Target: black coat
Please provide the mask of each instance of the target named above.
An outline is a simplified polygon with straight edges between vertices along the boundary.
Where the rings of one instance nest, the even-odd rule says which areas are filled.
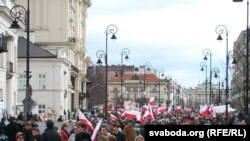
[[[89,134],[82,132],[78,133],[75,137],[75,141],[91,141],[91,138]]]
[[[17,132],[19,132],[19,128],[17,124],[12,121],[6,126],[5,132],[8,137],[8,141],[15,141],[16,140],[15,137]]]
[[[118,131],[118,133],[112,133],[113,135],[117,137],[117,141],[126,141],[126,137],[125,136],[122,132]]]
[[[23,134],[24,132],[25,137],[25,141],[34,141],[33,137],[32,132],[31,130],[28,130],[24,128],[22,130]]]
[[[42,135],[42,141],[61,141],[61,139],[59,133],[53,129],[46,129],[44,133]]]

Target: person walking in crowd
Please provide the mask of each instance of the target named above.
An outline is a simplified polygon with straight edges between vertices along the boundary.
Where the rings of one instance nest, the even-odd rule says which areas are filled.
[[[77,126],[74,126],[73,129],[73,134],[72,132],[69,138],[68,141],[75,141],[75,137],[77,132]]]
[[[134,141],[144,141],[144,137],[140,135],[139,135],[135,137]]]
[[[108,136],[112,134],[110,132],[109,134],[107,127],[103,125],[102,127],[101,125],[100,134],[101,135]]]
[[[68,126],[66,123],[63,123],[61,126],[60,132],[61,140],[62,141],[68,141],[70,135],[69,134],[67,130]]]
[[[75,139],[75,141],[84,141],[82,140],[87,141],[91,141],[91,138],[89,134],[87,133],[86,132],[86,125],[83,123],[79,121],[75,124],[77,124],[76,134]]]
[[[15,137],[15,141],[25,141],[25,135],[21,132],[17,132],[16,136],[13,137]]]
[[[63,122],[63,119],[61,114],[60,116],[57,120],[57,122]]]
[[[61,141],[61,139],[59,133],[53,129],[54,123],[52,120],[48,120],[47,119],[46,124],[47,127],[42,135],[42,141]]]
[[[115,123],[112,124],[113,133],[112,133],[115,137],[116,135],[117,141],[126,141],[125,135],[120,131],[119,130],[118,125]]]
[[[25,119],[24,116],[23,112],[20,112],[17,118],[17,120],[22,121]]]
[[[134,134],[133,121],[132,120],[128,120],[126,125],[125,126],[123,130],[123,132],[126,138],[126,141],[134,141]]]
[[[103,135],[99,135],[98,137],[97,135],[97,141],[109,141],[107,136]]]
[[[22,132],[25,136],[25,141],[33,141],[32,129],[31,131],[32,127],[30,121],[25,121],[23,124],[23,128],[21,130]]]
[[[38,128],[32,128],[32,133],[34,141],[41,141],[41,136],[40,132]]]
[[[108,141],[117,141],[117,140],[116,136],[112,135],[108,135]]]
[[[6,126],[5,122],[5,118],[4,117],[1,119],[0,126],[0,134],[5,134],[5,130]]]
[[[19,128],[17,124],[16,119],[15,117],[11,117],[10,120],[9,124],[6,126],[6,128],[5,132],[8,137],[8,141],[15,141],[16,140],[15,137],[17,133],[18,131],[19,133]]]

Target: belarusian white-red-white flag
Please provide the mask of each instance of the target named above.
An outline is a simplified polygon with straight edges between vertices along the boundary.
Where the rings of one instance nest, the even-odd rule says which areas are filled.
[[[149,101],[149,104],[152,106],[156,105],[155,104],[154,97],[151,97]]]
[[[78,109],[78,112],[79,120],[85,124],[88,130],[89,129],[92,133],[94,130],[94,129],[91,122],[87,119],[83,113]]]

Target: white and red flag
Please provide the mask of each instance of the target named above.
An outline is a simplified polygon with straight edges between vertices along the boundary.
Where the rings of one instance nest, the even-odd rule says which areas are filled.
[[[115,115],[111,114],[110,115],[110,120],[117,120],[117,117]]]
[[[177,106],[175,111],[179,113],[182,112],[183,112],[183,110],[181,106]]]
[[[45,113],[40,114],[40,118],[44,121],[48,120],[48,116],[47,112],[43,112]]]
[[[162,107],[158,107],[157,110],[157,114],[161,114],[167,111],[166,109]]]
[[[91,137],[91,139],[92,141],[96,141],[96,138],[98,134],[98,132],[101,126],[102,122],[102,117],[97,124],[95,128]]]
[[[149,103],[152,107],[153,105],[154,107],[155,103],[154,97],[151,97],[149,101]]]
[[[88,130],[89,129],[92,133],[94,130],[94,129],[91,122],[87,119],[85,115],[78,109],[78,112],[79,120],[85,124]]]
[[[144,112],[147,110],[148,110],[148,105],[144,105],[144,107],[143,105],[141,111]]]

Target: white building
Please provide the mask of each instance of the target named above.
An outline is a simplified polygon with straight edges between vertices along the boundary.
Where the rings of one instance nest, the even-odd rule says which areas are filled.
[[[17,33],[16,31],[9,28],[12,22],[12,19],[10,15],[10,11],[11,7],[13,7],[14,4],[12,0],[0,0],[0,53],[0,105],[1,113],[0,113],[2,116],[2,109],[6,109],[8,114],[11,115],[15,115],[17,92],[17,77],[18,79],[17,70],[18,70],[17,63],[17,42],[18,38]],[[3,50],[3,45],[6,40],[6,44],[5,44],[7,48],[6,49],[8,50]]]
[[[91,0],[69,0],[65,1],[61,0],[32,0],[30,3],[30,30],[32,31],[32,35],[30,47],[30,68],[31,74],[30,83],[33,89],[32,98],[38,106],[37,112],[39,113],[48,112],[54,116],[50,118],[56,119],[58,116],[78,108],[85,108],[85,102],[79,99],[81,94],[86,93],[86,81],[85,77],[86,73],[85,48],[86,20],[87,14],[87,10],[91,5]],[[26,69],[26,40],[21,36],[18,47],[22,49],[19,51],[18,58],[19,67],[18,72],[19,76],[18,87],[18,104],[22,105],[22,101],[25,96],[25,81],[24,72]],[[15,2],[27,8],[27,0],[19,0]]]

